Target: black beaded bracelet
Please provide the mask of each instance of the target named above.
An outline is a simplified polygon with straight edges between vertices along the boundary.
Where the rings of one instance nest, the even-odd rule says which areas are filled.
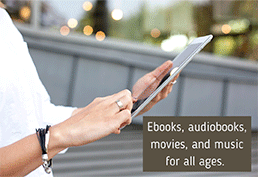
[[[52,166],[52,159],[48,160],[47,150],[49,141],[49,128],[52,126],[48,125],[47,124],[46,129],[41,128],[37,129],[36,130],[37,137],[39,141],[42,151],[42,157],[43,165],[42,165],[45,170],[45,172],[49,174],[50,172],[51,174],[52,168],[51,170]]]

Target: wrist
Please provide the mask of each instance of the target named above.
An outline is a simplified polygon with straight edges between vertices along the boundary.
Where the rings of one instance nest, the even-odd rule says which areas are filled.
[[[72,117],[73,116],[81,111],[83,108],[79,108],[75,109],[72,113]]]
[[[48,151],[49,158],[52,158],[57,154],[63,150],[67,148],[67,147],[64,146],[62,142],[63,136],[62,137],[62,132],[60,130],[58,126],[52,126],[54,127],[50,127],[49,132],[50,130],[50,134]]]

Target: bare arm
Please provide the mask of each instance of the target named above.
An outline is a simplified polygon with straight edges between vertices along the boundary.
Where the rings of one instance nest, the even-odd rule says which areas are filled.
[[[50,136],[48,148],[48,157],[52,158],[59,152],[68,147],[84,145],[102,138],[112,133],[120,134],[120,130],[119,128],[131,123],[131,116],[130,111],[132,108],[132,99],[130,91],[126,90],[107,97],[95,99],[92,103],[79,111],[70,118],[65,121],[50,128]],[[32,134],[8,146],[0,148],[0,176],[23,176],[34,170],[42,164],[42,152],[36,134]],[[121,111],[115,101],[120,100],[124,106]]]
[[[8,146],[1,148],[0,149],[0,176],[13,176],[22,175],[22,176],[26,175],[37,168],[38,167],[42,164],[42,152],[36,134],[34,134],[26,137]],[[54,139],[56,139],[54,130],[50,127],[51,130],[49,146],[48,154],[50,158],[54,157],[57,153],[63,150],[63,149],[58,147],[58,141]]]
[[[38,167],[42,164],[42,152],[36,134],[35,134],[28,136],[6,147],[0,148],[0,176],[13,176],[22,175],[22,176],[26,175],[37,168]],[[59,148],[57,142],[58,144],[58,138],[55,133],[55,131],[52,126],[51,129],[50,140],[49,144],[48,155],[50,159],[54,157],[57,154],[65,148]],[[82,110],[84,108],[78,108],[73,111],[72,116],[73,116]]]
[[[104,137],[112,133],[120,134],[120,127],[123,127],[131,122],[131,113],[133,99],[132,99],[131,94],[127,89],[116,94],[107,97],[95,99],[93,102],[84,108],[79,108],[73,111],[72,117],[61,123],[51,127],[50,130],[50,137],[48,151],[48,157],[53,158],[58,153],[68,147],[84,145]],[[34,170],[42,164],[42,152],[36,134],[33,134],[22,139],[8,146],[0,148],[0,176],[23,176]],[[135,85],[133,89],[133,96],[137,99],[139,99],[143,93],[147,91],[146,86],[150,85],[151,83],[156,87],[172,65],[171,61],[167,61],[157,69],[141,78]],[[172,85],[168,85],[158,94],[140,114],[141,114],[147,111],[160,100],[165,98],[172,91]],[[115,102],[118,98],[124,105],[124,109],[120,111]],[[177,79],[178,75],[173,79]]]

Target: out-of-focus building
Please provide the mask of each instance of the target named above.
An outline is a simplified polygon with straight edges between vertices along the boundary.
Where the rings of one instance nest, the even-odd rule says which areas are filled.
[[[187,1],[183,1],[181,2],[177,2],[171,5],[169,3],[167,7],[154,9],[146,9],[143,20],[144,26],[143,24],[143,29],[145,37],[145,40],[151,41],[153,43],[157,43],[157,44],[161,43],[164,47],[163,49],[168,51],[172,51],[176,49],[180,51],[186,46],[188,42],[195,33],[196,29],[194,19],[194,6],[191,2]],[[188,37],[186,42],[182,46],[176,47],[176,45],[179,45],[178,42],[183,40]],[[153,30],[159,30],[159,36],[153,36]],[[179,34],[186,36],[180,36],[173,38]],[[163,40],[168,39],[165,41]],[[145,6],[148,7],[148,5]]]
[[[47,3],[43,3],[41,7],[41,25],[45,27],[52,27],[54,26],[59,28],[67,23],[67,19],[60,14],[59,14],[57,10],[53,9],[53,8],[50,4],[46,2]]]
[[[227,1],[209,0],[201,1],[173,0],[175,1],[141,1],[141,3],[131,3],[124,1],[120,1],[120,3],[126,3],[131,6],[135,6],[136,10],[126,17],[116,20],[112,16],[113,9],[108,5],[110,1],[86,1],[84,2],[74,1],[74,3],[81,3],[81,7],[88,4],[90,8],[84,12],[80,19],[78,19],[76,27],[71,27],[67,24],[67,20],[58,11],[58,7],[54,8],[50,6],[50,1],[22,1],[7,0],[3,1],[7,6],[7,9],[14,20],[22,23],[33,24],[38,23],[40,27],[55,29],[65,36],[71,32],[84,33],[84,37],[93,36],[99,31],[104,32],[105,36],[118,39],[127,40],[153,45],[159,46],[166,51],[181,51],[194,37],[210,34],[214,34],[214,40],[203,50],[205,51],[224,56],[235,56],[239,58],[244,58],[257,61],[258,49],[258,1],[249,0],[243,1],[233,0]],[[164,4],[158,6],[159,2]],[[74,11],[79,9],[68,9]],[[118,10],[123,13],[121,9]]]
[[[8,12],[13,20],[20,23],[28,24],[32,23],[33,6],[32,5],[31,1],[25,0],[26,1],[14,0],[7,0],[3,1],[6,6]],[[52,9],[54,8],[46,1],[38,3],[39,12],[36,12],[39,14],[39,18],[37,18],[38,24],[42,27],[55,28],[59,28],[68,22],[67,21],[61,14],[60,15],[56,9]]]
[[[253,60],[257,60],[257,48],[258,42],[257,38],[258,34],[258,1],[217,1],[213,0],[202,3],[198,3],[191,1],[179,1],[168,6],[162,9],[146,10],[147,14],[144,14],[144,34],[151,38],[151,30],[156,28],[160,30],[160,38],[170,38],[172,42],[167,42],[168,45],[173,46],[173,42],[171,36],[177,35],[179,34],[187,36],[189,41],[191,37],[201,36],[209,34],[213,34],[215,38],[211,44],[203,50],[205,50],[220,55],[232,55],[241,58],[248,58]],[[178,41],[174,39],[174,43],[178,45]],[[183,40],[183,38],[178,38],[178,40]]]
[[[144,15],[144,31],[149,34],[150,34],[152,29],[157,28],[161,31],[161,33],[169,34],[171,35],[180,33],[181,34],[186,34],[194,30],[195,30],[195,24],[193,14],[194,16],[194,7],[192,3],[188,1],[182,1],[167,7],[163,9],[153,9],[156,11],[147,11]]]
[[[231,55],[236,56],[242,58],[248,58],[253,60],[257,60],[258,58],[256,57],[257,53],[258,39],[258,2],[249,0],[245,1],[216,1],[211,1],[213,8],[213,17],[215,20],[215,25],[211,26],[211,30],[217,37],[214,43],[214,52],[219,54],[226,55]]]

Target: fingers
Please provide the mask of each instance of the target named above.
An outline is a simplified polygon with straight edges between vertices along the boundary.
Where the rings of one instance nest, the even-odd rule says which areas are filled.
[[[172,86],[173,85],[169,84],[167,86],[163,88],[161,92],[158,94],[157,95],[153,100],[155,103],[159,102],[161,100],[166,98],[170,92],[171,89],[172,91]]]
[[[115,127],[119,127],[115,129],[113,133],[118,134],[120,133],[120,128],[121,128],[131,123],[131,110],[133,106],[133,99],[130,91],[126,89],[122,91],[116,94],[115,93],[111,99],[110,97],[110,101],[113,101],[113,103],[111,103],[111,110],[114,110],[111,112],[115,113],[114,117],[111,119],[115,119],[113,121],[117,122],[119,124]],[[118,100],[123,104],[123,108],[119,108],[118,104],[115,102]]]
[[[110,110],[112,114],[120,112],[122,110],[127,109],[131,111],[133,104],[133,99],[129,90],[126,89],[122,91],[115,94],[111,96],[108,96],[106,100],[105,98],[105,102],[108,106],[109,105],[107,109],[109,109],[109,112]],[[121,109],[120,107],[121,105]]]
[[[171,93],[173,86],[173,84],[171,84],[171,87],[169,89],[168,94]]]
[[[150,73],[150,74],[156,78],[156,79],[160,81],[168,72],[171,68],[172,68],[173,64],[171,60],[169,60],[167,61],[160,66]]]
[[[181,72],[181,70],[172,80],[173,83],[176,79],[177,81],[177,79],[179,76]]]
[[[163,90],[159,93],[161,94],[160,98],[163,99],[167,97],[170,92],[171,94],[172,89],[174,84],[171,82],[175,82],[179,76],[180,72],[179,74],[177,74],[167,86],[163,88]]]
[[[131,124],[132,119],[131,118],[131,111],[128,110],[128,109],[124,109],[126,110],[123,110],[116,114],[114,118],[118,123],[118,127],[121,128],[127,125]]]
[[[156,103],[163,99],[165,99],[172,90],[173,86],[173,85],[174,84],[170,83],[164,87],[161,92],[157,94],[155,98],[153,100],[154,103]]]
[[[112,103],[111,104],[111,109],[114,110],[115,113],[117,113],[121,111],[122,110],[126,109],[131,110],[133,105],[133,101],[131,96],[127,95],[123,95],[122,97],[117,99],[117,100]],[[119,100],[122,104],[122,108],[119,107],[119,103],[115,102]]]
[[[110,102],[110,106],[108,111],[110,111],[113,120],[111,121],[114,121],[116,126],[114,127],[116,127],[113,132],[113,133],[118,134],[120,133],[120,128],[121,128],[131,123],[131,110],[133,106],[133,99],[130,91],[126,89],[122,91],[113,95],[108,101]],[[119,103],[116,102],[118,99],[122,104],[123,107],[121,108],[119,107]]]
[[[114,94],[110,97],[111,101],[115,101],[126,95],[127,96],[133,97],[131,96],[131,92],[127,89],[124,89],[126,90],[123,90],[115,94]]]

